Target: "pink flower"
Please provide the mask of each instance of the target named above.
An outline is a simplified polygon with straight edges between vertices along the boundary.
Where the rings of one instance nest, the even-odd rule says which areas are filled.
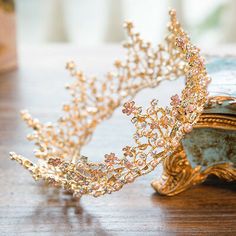
[[[125,159],[124,165],[125,163],[125,166],[129,169],[133,167],[133,165],[130,161],[126,160]]]
[[[161,138],[156,141],[156,146],[161,147],[163,147],[165,143],[165,141]]]
[[[106,154],[105,157],[105,162],[109,165],[114,165],[115,163],[118,159],[115,155],[115,153],[109,153],[111,154]]]
[[[200,59],[196,61],[196,64],[200,67],[204,67],[205,63],[205,62],[203,58],[198,58]]]
[[[129,156],[132,157],[133,155],[133,154],[132,150],[130,146],[125,146],[127,147],[123,148],[124,154],[125,156]]]
[[[154,121],[150,124],[150,128],[153,129],[157,129],[159,126],[158,122]]]
[[[171,100],[172,100],[171,105],[174,106],[178,106],[180,103],[180,99],[178,95],[177,94],[173,96],[172,95]]]
[[[183,49],[184,48],[185,42],[184,38],[180,37],[177,37],[176,40],[176,45],[181,48]]]
[[[192,113],[194,111],[195,107],[192,105],[190,105],[186,107],[185,110],[187,113]]]
[[[50,165],[57,166],[61,164],[62,163],[61,159],[57,158],[51,158],[48,160],[48,164]]]
[[[128,115],[128,116],[135,112],[137,109],[135,106],[135,102],[133,101],[129,102],[128,102],[123,105],[124,109],[122,111],[123,113]]]
[[[166,116],[162,116],[160,119],[160,124],[165,128],[169,127],[168,126],[168,118]]]
[[[184,49],[185,43],[186,45],[186,40],[182,37],[177,37],[176,40],[176,46],[181,47],[179,48]]]

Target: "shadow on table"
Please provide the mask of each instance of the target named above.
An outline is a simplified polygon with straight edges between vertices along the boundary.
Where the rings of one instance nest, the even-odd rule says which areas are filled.
[[[205,182],[196,186],[194,186],[174,196],[168,196],[160,195],[159,193],[155,192],[151,197],[152,202],[155,206],[157,204],[160,206],[165,206],[165,204],[177,204],[180,200],[182,203],[185,199],[187,205],[188,204],[197,199],[203,201],[211,200],[213,201],[218,200],[218,194],[221,193],[226,197],[230,194],[235,193],[236,191],[236,181],[229,182],[222,180],[217,177],[213,176],[209,176]],[[187,206],[186,204],[186,209],[188,209]]]
[[[66,235],[70,235],[70,233],[82,233],[96,235],[109,235],[102,227],[98,219],[86,211],[81,204],[80,200],[72,197],[72,195],[68,193],[62,192],[59,189],[51,188],[45,185],[40,186],[40,192],[45,198],[36,208],[32,215],[32,222],[35,227],[39,226],[45,228],[45,231],[49,232],[60,233],[66,233]],[[43,223],[46,226],[42,226]]]

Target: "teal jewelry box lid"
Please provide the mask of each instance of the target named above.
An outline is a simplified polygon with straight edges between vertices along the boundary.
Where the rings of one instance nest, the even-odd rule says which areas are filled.
[[[211,98],[205,108],[204,113],[200,119],[202,125],[198,124],[196,126],[190,134],[188,134],[182,142],[185,152],[190,163],[193,168],[199,165],[202,166],[203,170],[210,166],[230,162],[236,166],[236,111],[236,57],[212,57],[208,58],[207,69],[212,79],[212,82],[209,87],[209,94]]]

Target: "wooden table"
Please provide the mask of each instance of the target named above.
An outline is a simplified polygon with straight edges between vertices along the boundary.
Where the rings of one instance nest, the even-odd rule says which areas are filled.
[[[20,119],[18,113],[21,108],[28,108],[33,115],[44,121],[55,120],[60,110],[60,103],[69,98],[63,88],[63,84],[69,81],[69,76],[63,68],[67,59],[73,58],[87,73],[101,75],[111,68],[111,59],[121,57],[121,50],[114,46],[102,47],[98,49],[79,49],[75,47],[63,45],[55,45],[36,48],[24,48],[20,50],[20,63],[19,70],[0,76],[0,235],[149,235],[236,235],[236,184],[223,183],[215,179],[204,184],[193,188],[175,197],[168,197],[157,195],[150,186],[151,181],[161,170],[141,178],[133,184],[125,187],[119,192],[99,198],[83,197],[80,202],[73,201],[69,195],[55,192],[52,188],[48,189],[41,183],[34,182],[30,175],[16,163],[9,160],[8,152],[13,150],[28,157],[33,158],[33,146],[24,139],[27,132],[26,127]],[[91,144],[83,151],[97,159],[97,154],[100,159],[105,152],[118,151],[130,140],[130,132],[132,128],[129,121],[118,112],[111,120],[99,127]],[[181,82],[173,82],[173,84],[163,83],[160,88],[152,91],[148,96],[159,96],[166,103],[165,97],[172,94],[176,87],[181,88]],[[144,91],[139,97],[139,101],[145,100]],[[122,122],[127,128],[122,129],[117,128]]]

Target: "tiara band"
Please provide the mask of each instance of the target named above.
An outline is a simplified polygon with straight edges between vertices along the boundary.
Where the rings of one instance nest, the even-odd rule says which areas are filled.
[[[199,54],[200,50],[190,42],[188,35],[184,32],[176,18],[176,12],[171,9],[170,14],[169,34],[165,39],[165,44],[153,48],[149,42],[144,42],[138,33],[134,33],[134,28],[132,22],[126,22],[124,26],[128,35],[128,41],[123,45],[127,52],[127,58],[123,61],[115,61],[115,72],[108,73],[103,81],[85,76],[82,72],[77,70],[74,62],[69,62],[66,67],[75,81],[67,86],[72,98],[70,103],[63,106],[64,115],[54,124],[42,124],[37,119],[33,119],[26,110],[21,113],[23,120],[35,131],[27,136],[29,140],[34,142],[38,148],[35,153],[36,157],[40,159],[37,164],[13,152],[10,153],[11,159],[15,160],[30,171],[35,180],[42,179],[56,187],[60,187],[72,193],[76,198],[88,194],[96,197],[119,190],[126,184],[132,182],[138,177],[146,174],[155,169],[159,162],[173,153],[186,133],[190,132],[197,121],[207,100],[207,86],[210,80],[205,68],[205,62]],[[127,146],[123,148],[123,157],[119,157],[114,153],[106,154],[103,162],[99,163],[92,162],[86,157],[81,154],[81,150],[90,140],[97,126],[103,121],[110,118],[115,109],[123,104],[122,112],[131,118],[136,130],[134,136],[135,146]],[[185,87],[182,91],[181,96],[176,95],[172,96],[170,106],[165,108],[159,107],[156,99],[152,100],[149,107],[144,111],[141,106],[136,105],[132,99],[141,89],[158,86],[161,81],[175,79],[181,76],[186,76]]]

